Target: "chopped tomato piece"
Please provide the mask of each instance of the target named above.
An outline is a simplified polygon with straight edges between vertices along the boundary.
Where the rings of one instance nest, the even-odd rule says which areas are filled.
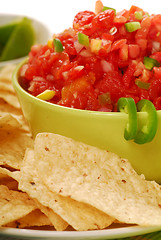
[[[130,58],[135,59],[139,56],[140,52],[140,47],[136,44],[129,44],[128,48],[129,56]]]
[[[91,11],[84,11],[80,12],[77,14],[76,15],[73,22],[73,27],[74,29],[78,29],[83,26],[89,24],[94,17],[95,17],[95,13]]]
[[[49,99],[50,102],[69,107],[99,111],[117,111],[117,100],[122,97],[132,97],[136,103],[143,99],[147,99],[153,102],[157,110],[161,108],[161,14],[147,14],[143,9],[133,5],[129,10],[125,9],[119,12],[109,6],[107,7],[103,6],[101,0],[97,0],[95,11],[81,11],[76,14],[73,21],[73,26],[58,34],[53,36],[45,45],[36,45],[32,46],[29,56],[28,62],[22,68],[20,74],[21,81],[26,90],[35,96],[47,90],[54,92],[53,98]]]

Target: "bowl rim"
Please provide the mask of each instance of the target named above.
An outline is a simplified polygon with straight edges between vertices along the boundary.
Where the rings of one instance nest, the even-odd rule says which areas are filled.
[[[27,98],[29,98],[34,101],[36,101],[37,104],[45,105],[51,108],[55,107],[55,108],[60,110],[58,111],[70,111],[73,113],[83,115],[89,114],[90,115],[110,116],[122,118],[123,117],[127,117],[127,114],[123,112],[105,112],[101,111],[87,110],[72,108],[48,102],[40,99],[27,92],[20,84],[18,80],[18,75],[21,67],[27,62],[28,58],[29,57],[27,57],[17,65],[12,75],[12,83],[15,90],[19,91],[24,94]],[[137,112],[141,117],[141,115],[145,115],[148,113],[144,112]],[[161,116],[161,110],[157,110],[157,114],[160,114]]]

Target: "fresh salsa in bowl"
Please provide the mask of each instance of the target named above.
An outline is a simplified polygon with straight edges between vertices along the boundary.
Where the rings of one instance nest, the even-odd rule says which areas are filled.
[[[120,97],[132,97],[136,103],[142,99],[148,99],[153,103],[157,110],[161,110],[161,69],[160,65],[161,61],[161,15],[150,15],[139,7],[133,6],[128,10],[123,10],[119,12],[112,8],[106,7],[99,1],[96,2],[96,12],[88,11],[83,11],[78,13],[74,18],[72,27],[59,34],[53,36],[53,39],[49,40],[46,45],[37,45],[33,46],[29,55],[29,61],[21,68],[21,77],[25,85],[28,92],[35,96],[39,95],[46,90],[52,90],[53,94],[45,99],[53,103],[68,107],[87,110],[102,111],[117,111],[117,102]]]
[[[83,11],[78,13],[74,18],[73,27],[68,29],[61,33],[53,36],[45,45],[34,45],[30,51],[28,59],[17,67],[13,75],[13,84],[18,95],[23,112],[29,124],[34,138],[40,132],[51,132],[70,137],[74,139],[109,151],[114,152],[120,156],[129,160],[136,171],[140,174],[144,174],[147,179],[155,180],[161,184],[161,153],[160,149],[161,143],[161,80],[160,76],[161,72],[161,15],[150,15],[141,8],[133,6],[128,10],[123,10],[117,13],[115,9],[103,6],[102,1],[97,1],[95,12],[89,11]]]

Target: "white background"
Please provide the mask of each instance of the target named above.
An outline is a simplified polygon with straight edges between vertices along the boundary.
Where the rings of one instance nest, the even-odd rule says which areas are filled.
[[[75,15],[78,11],[89,10],[94,11],[95,5],[95,0],[37,0],[0,0],[0,13],[14,13],[28,16],[33,17],[43,22],[48,26],[52,33],[58,33],[62,31],[67,28],[72,26],[72,22]],[[159,0],[103,0],[102,1],[105,6],[116,8],[117,12],[123,9],[129,9],[131,5],[136,5],[142,8],[150,13],[161,13],[161,1]]]

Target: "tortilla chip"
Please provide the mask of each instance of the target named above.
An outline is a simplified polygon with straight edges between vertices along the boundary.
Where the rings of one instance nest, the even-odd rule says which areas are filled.
[[[21,218],[16,221],[17,223],[17,227],[19,228],[23,228],[37,226],[50,226],[48,225],[52,226],[52,224],[47,216],[44,214],[38,209],[35,210],[31,212],[27,215],[22,218]]]
[[[20,109],[20,105],[17,97],[13,94],[7,91],[0,91],[0,98],[7,102],[8,104],[18,109]]]
[[[21,126],[20,122],[14,117],[9,113],[6,113],[0,112],[0,131],[5,129],[7,130],[11,129],[20,128]]]
[[[7,168],[7,166],[0,166],[0,185],[4,185],[6,186],[11,190],[18,190],[18,181],[20,177],[20,172],[18,171],[12,171],[12,170]]]
[[[10,113],[2,112],[0,112],[0,129],[2,129],[6,128],[7,130],[14,128],[22,128],[20,129],[27,131],[25,132],[29,132],[29,127],[23,115],[21,114],[18,115]]]
[[[13,72],[15,69],[16,65],[7,65],[1,69],[0,74],[0,82],[4,82],[11,83],[12,76]]]
[[[12,85],[12,84],[2,81],[0,81],[0,91],[7,91],[11,93],[15,93],[14,89]]]
[[[43,182],[52,192],[60,194],[62,196],[69,196],[78,201],[89,204],[112,217],[117,219],[121,222],[148,226],[161,225],[161,190],[159,185],[155,182],[147,181],[136,173],[127,160],[123,159],[112,153],[87,145],[59,135],[42,133],[37,135],[35,142],[35,158],[39,163],[37,166],[37,171]]]
[[[6,186],[2,185],[0,185],[0,226],[6,225],[7,224],[20,218],[25,216],[35,209],[36,209],[36,205],[35,205],[33,200],[29,199],[27,194],[25,193],[9,190]]]
[[[26,148],[30,148],[33,147],[33,140],[30,135],[20,129],[16,129],[12,131],[8,131],[2,130],[0,136],[0,147],[1,145],[0,152],[0,165],[7,165],[11,167],[16,169],[20,169],[21,165],[25,152]]]
[[[9,188],[7,189],[14,190],[18,191],[18,182],[12,178],[6,175],[5,174],[3,178],[0,178],[0,185],[5,185],[5,186]]]
[[[40,210],[41,210],[41,212],[45,214],[48,218],[54,227],[57,231],[62,231],[66,229],[68,225],[68,223],[66,222],[57,214],[51,209],[48,207],[44,206],[36,200],[35,201],[35,202]]]
[[[13,171],[13,172],[4,167],[0,166],[0,174],[5,175],[9,177],[10,177],[18,182],[20,178],[20,172],[18,171]]]
[[[88,205],[75,200],[71,199],[69,195],[67,197],[63,197],[53,192],[49,191],[47,187],[43,184],[41,180],[42,176],[37,176],[36,166],[40,164],[34,159],[34,154],[33,150],[28,150],[26,153],[23,165],[20,172],[21,176],[19,183],[19,189],[28,193],[31,198],[36,199],[44,206],[51,209],[62,218],[75,229],[78,230],[101,229],[102,229],[110,225],[114,221],[115,220],[102,212]],[[57,229],[55,225],[53,226]]]
[[[21,125],[19,121],[10,114],[1,114],[0,112],[0,147],[1,145],[0,152],[0,165],[7,165],[11,167],[16,169],[20,169],[21,163],[23,159],[25,152],[26,148],[30,148],[33,147],[33,140],[30,134],[21,128]]]
[[[22,115],[22,113],[21,109],[18,109],[14,107],[7,103],[4,99],[0,98],[0,112],[3,113],[1,112],[9,113],[17,115]]]

